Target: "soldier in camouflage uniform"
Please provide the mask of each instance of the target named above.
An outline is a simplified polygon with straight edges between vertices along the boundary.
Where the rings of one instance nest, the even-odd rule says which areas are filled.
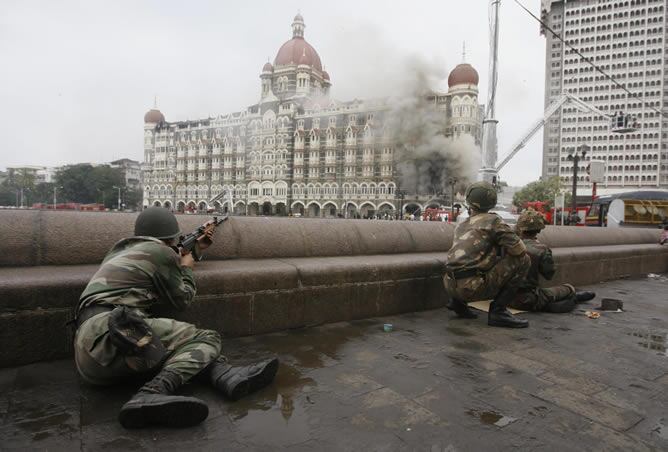
[[[478,316],[466,306],[468,302],[492,298],[488,318],[488,325],[506,327],[521,328],[529,326],[527,320],[513,316],[506,308],[515,298],[519,285],[525,276],[530,264],[525,247],[521,240],[499,216],[488,211],[496,205],[497,196],[494,186],[487,182],[475,182],[466,189],[466,202],[471,216],[456,226],[453,244],[448,253],[444,285],[450,297],[448,308],[456,312],[460,317],[473,318]]]
[[[592,300],[595,296],[594,292],[578,291],[572,285],[567,284],[546,288],[539,287],[539,281],[540,275],[548,280],[552,279],[556,271],[550,248],[537,239],[537,235],[545,226],[544,217],[538,212],[532,209],[527,209],[520,215],[516,227],[527,249],[527,253],[531,260],[531,266],[525,279],[521,284],[518,297],[509,305],[514,308],[527,311],[543,311],[557,313],[571,312],[577,303]]]
[[[216,331],[197,328],[193,325],[167,318],[152,318],[152,310],[162,304],[184,311],[191,303],[196,292],[193,270],[195,260],[191,253],[184,254],[173,247],[180,233],[176,217],[165,208],[153,207],[143,211],[136,220],[134,237],[123,239],[113,246],[81,295],[75,316],[77,328],[74,345],[76,366],[83,380],[91,384],[106,385],[137,377],[148,380],[120,411],[119,420],[125,428],[134,428],[152,425],[179,427],[199,424],[208,416],[208,406],[198,398],[173,395],[177,388],[201,373],[227,398],[235,400],[270,383],[278,369],[278,360],[272,359],[247,367],[232,367],[221,354],[221,337]],[[212,243],[212,228],[207,228],[206,235],[199,240],[196,247],[198,253]]]

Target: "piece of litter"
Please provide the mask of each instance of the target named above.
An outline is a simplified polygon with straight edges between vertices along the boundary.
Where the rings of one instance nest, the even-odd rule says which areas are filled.
[[[411,431],[411,430],[410,426],[409,428],[406,428],[406,431]]]
[[[600,313],[596,311],[587,311],[586,310],[585,315],[591,319],[597,319],[600,317]]]

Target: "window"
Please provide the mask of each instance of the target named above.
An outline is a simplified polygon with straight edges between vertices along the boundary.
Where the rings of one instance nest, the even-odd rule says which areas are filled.
[[[258,196],[259,192],[259,189],[257,188],[251,188],[250,191],[251,196]]]
[[[266,196],[272,196],[272,188],[268,187],[264,187],[263,190],[263,195]]]

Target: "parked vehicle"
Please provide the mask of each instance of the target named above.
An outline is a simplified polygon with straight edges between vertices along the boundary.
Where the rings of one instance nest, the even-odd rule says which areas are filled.
[[[600,196],[593,201],[586,218],[586,226],[611,227],[659,227],[663,220],[668,217],[668,191],[633,191],[617,194]]]

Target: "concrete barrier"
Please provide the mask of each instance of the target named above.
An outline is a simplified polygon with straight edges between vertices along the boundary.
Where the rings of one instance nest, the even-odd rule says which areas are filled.
[[[248,217],[233,217],[218,230],[216,241],[196,268],[197,300],[186,313],[165,313],[232,336],[256,334],[291,328],[441,307],[447,302],[441,281],[447,252],[452,243],[453,227],[445,223]],[[0,329],[0,367],[68,356],[71,352],[71,334],[64,326],[81,292],[110,247],[120,238],[131,235],[136,214],[77,212],[21,211],[0,211]],[[659,230],[547,227],[540,238],[553,247],[559,270],[554,281],[588,284],[618,277],[668,271],[668,248],[658,245]],[[207,219],[203,216],[183,215],[178,217],[182,230],[189,231]]]

